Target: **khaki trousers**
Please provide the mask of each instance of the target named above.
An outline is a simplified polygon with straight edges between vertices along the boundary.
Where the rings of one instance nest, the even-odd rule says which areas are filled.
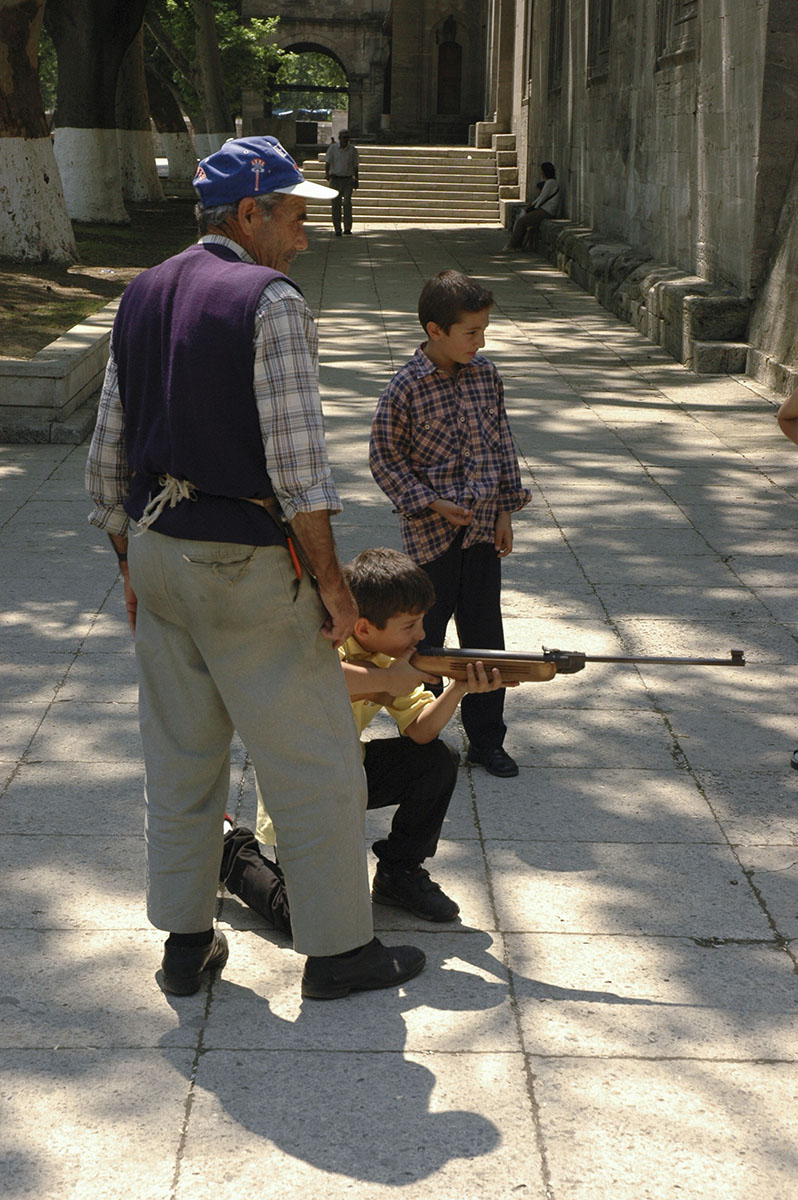
[[[337,653],[319,631],[324,609],[306,576],[298,586],[286,548],[188,541],[148,531],[128,542],[131,581],[138,598],[136,650],[140,689],[139,713],[146,771],[146,830],[149,918],[157,928],[178,933],[199,932],[213,925],[223,841],[222,821],[229,794],[230,742],[235,729],[247,748],[276,826],[291,912],[295,950],[306,955],[337,954],[369,942],[373,934],[364,834],[366,787],[357,732]]]

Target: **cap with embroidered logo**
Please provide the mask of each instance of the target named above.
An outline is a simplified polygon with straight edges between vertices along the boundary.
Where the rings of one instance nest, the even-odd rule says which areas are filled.
[[[230,139],[216,152],[199,162],[193,182],[194,189],[203,207],[208,208],[234,203],[247,196],[265,195],[276,192],[311,198],[328,199],[336,195],[335,190],[305,179],[294,160],[275,137],[259,136],[250,138]]]

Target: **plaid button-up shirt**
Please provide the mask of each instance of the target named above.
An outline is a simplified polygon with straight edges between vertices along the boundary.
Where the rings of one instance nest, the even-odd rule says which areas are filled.
[[[331,474],[324,435],[322,411],[318,385],[318,333],[313,317],[303,297],[290,285],[278,279],[264,290],[255,313],[254,357],[254,388],[268,474],[286,519],[291,521],[298,511],[341,511],[341,502]],[[97,422],[86,468],[86,485],[95,506],[88,520],[109,533],[125,534],[129,519],[122,505],[129,492],[130,472],[126,459],[124,441],[124,413],[119,392],[116,363],[111,352],[101,395]],[[199,240],[224,245],[234,250],[244,262],[254,261],[236,242],[211,234]]]
[[[373,418],[370,445],[370,468],[377,483],[393,503],[399,518],[404,551],[418,563],[430,562],[444,554],[460,530],[428,507],[440,498],[472,510],[472,522],[464,528],[463,547],[494,540],[494,526],[498,513],[517,511],[530,501],[530,491],[522,487],[518,462],[504,405],[503,386],[497,369],[487,358],[477,355],[453,377],[444,372],[419,348],[413,358],[397,373],[380,398]]]

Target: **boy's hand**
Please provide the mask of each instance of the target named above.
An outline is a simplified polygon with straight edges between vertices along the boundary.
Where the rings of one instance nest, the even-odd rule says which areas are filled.
[[[493,667],[489,675],[481,661],[474,665],[468,663],[466,669],[467,679],[463,685],[467,693],[482,693],[495,691],[503,687],[519,687],[519,681],[503,682],[499,668]]]
[[[511,514],[507,512],[498,514],[494,527],[494,546],[497,553],[500,557],[505,557],[511,553],[513,544],[513,536],[511,518]]]
[[[381,673],[382,677],[380,681],[392,697],[407,695],[413,691],[421,683],[440,683],[440,677],[423,672],[410,665],[409,656],[416,651],[412,650],[405,655],[398,657],[387,667],[382,669]]]
[[[471,523],[474,514],[470,510],[458,505],[453,502],[445,500],[437,500],[429,506],[431,510],[439,514],[451,524],[455,526],[465,526]]]

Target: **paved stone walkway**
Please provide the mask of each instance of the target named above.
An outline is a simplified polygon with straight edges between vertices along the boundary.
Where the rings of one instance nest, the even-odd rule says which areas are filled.
[[[506,563],[507,645],[514,648],[725,656],[740,646],[750,662],[746,670],[600,666],[509,693],[509,748],[522,765],[519,779],[502,782],[463,767],[434,873],[462,904],[462,923],[441,929],[379,908],[375,924],[387,940],[413,940],[428,952],[429,968],[404,989],[325,1004],[299,1001],[300,962],[287,943],[228,897],[218,910],[232,947],[225,974],[194,998],[166,999],[155,982],[163,938],[143,916],[142,801],[133,662],[111,552],[86,522],[82,447],[0,447],[2,907],[0,1183],[8,1200],[232,1200],[241,1197],[586,1200],[793,1200],[798,1176],[798,983],[792,939],[798,937],[798,774],[788,764],[798,740],[798,623],[795,592],[798,456],[774,425],[774,400],[745,378],[695,378],[537,258],[500,256],[498,229],[374,228],[338,241],[321,232],[296,271],[321,319],[323,377],[331,449],[347,508],[336,524],[344,557],[372,543],[399,544],[393,516],[368,474],[365,438],[379,390],[419,342],[414,306],[423,279],[447,265],[481,275],[498,297],[487,348],[505,377],[509,409],[533,503],[516,519],[516,551]],[[238,747],[230,803],[244,820],[254,815],[253,778]]]

